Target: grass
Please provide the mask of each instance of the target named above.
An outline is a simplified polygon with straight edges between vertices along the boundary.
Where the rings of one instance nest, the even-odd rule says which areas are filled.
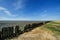
[[[58,29],[53,28],[55,27],[47,27],[47,29],[51,30],[57,34],[60,35],[60,30]]]
[[[60,25],[52,25],[55,24],[60,24],[60,23],[55,22],[51,22],[50,24],[45,25],[44,29],[45,28],[46,28],[52,31],[58,35],[60,35]]]

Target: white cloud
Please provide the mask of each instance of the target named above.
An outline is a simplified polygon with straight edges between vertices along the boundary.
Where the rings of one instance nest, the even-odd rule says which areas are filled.
[[[0,20],[32,20],[28,18],[26,18],[22,16],[19,17],[18,15],[13,15],[9,10],[5,8],[0,6],[0,11],[5,12],[2,14],[6,14],[8,16],[2,16],[4,15],[0,16]],[[16,17],[16,18],[15,19],[15,17]]]
[[[17,16],[15,15],[14,15],[7,9],[3,7],[0,7],[0,11],[4,12],[6,15],[11,16]]]
[[[14,18],[4,17],[0,17],[0,20],[31,20],[33,19],[25,18],[21,18],[23,17],[18,18]]]
[[[0,6],[0,10],[8,10],[5,8]]]
[[[49,11],[45,10],[41,12],[39,12],[37,16],[40,17],[44,17],[48,16],[48,13],[47,12]],[[37,13],[36,12],[36,14],[37,14]]]
[[[45,14],[49,11],[45,10],[44,11],[39,14]]]
[[[26,0],[15,0],[18,2],[13,3],[13,5],[17,11],[17,9],[22,9],[26,6],[25,5]]]
[[[45,17],[39,19],[41,20],[57,20],[59,18],[56,16],[47,16]]]
[[[57,20],[59,17],[55,15],[51,14],[46,10],[45,10],[42,12],[36,13],[36,15],[34,19],[35,20]]]

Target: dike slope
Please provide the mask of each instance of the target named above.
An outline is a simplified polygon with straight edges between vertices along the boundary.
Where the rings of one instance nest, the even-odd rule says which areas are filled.
[[[30,32],[27,32],[19,36],[20,37],[14,38],[14,40],[60,40],[60,36],[58,36],[55,32],[56,30],[53,30],[52,29],[50,30],[48,27],[52,27],[52,25],[53,25],[54,28],[53,29],[55,28],[55,26],[57,26],[57,24],[52,22],[52,23],[48,23],[42,26],[40,26],[30,31]],[[51,24],[53,24],[51,25]],[[54,26],[54,25],[56,25]],[[58,24],[59,25],[59,24]],[[12,40],[12,39],[11,40]]]

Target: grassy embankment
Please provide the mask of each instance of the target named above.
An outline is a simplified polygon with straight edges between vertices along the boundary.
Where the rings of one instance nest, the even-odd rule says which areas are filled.
[[[46,24],[44,28],[48,28],[46,29],[53,31],[55,34],[60,35],[60,22],[52,22],[48,24]]]

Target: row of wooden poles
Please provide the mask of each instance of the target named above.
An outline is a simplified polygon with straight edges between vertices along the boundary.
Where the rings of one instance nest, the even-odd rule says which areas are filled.
[[[8,38],[10,39],[14,37],[17,37],[22,34],[26,32],[28,32],[37,27],[45,24],[51,21],[45,21],[47,22],[43,22],[37,23],[27,24],[24,26],[24,30],[22,31],[18,29],[20,28],[19,25],[14,26],[16,27],[11,26],[13,27],[4,27],[3,26],[2,31],[0,31],[0,40],[4,40]]]

